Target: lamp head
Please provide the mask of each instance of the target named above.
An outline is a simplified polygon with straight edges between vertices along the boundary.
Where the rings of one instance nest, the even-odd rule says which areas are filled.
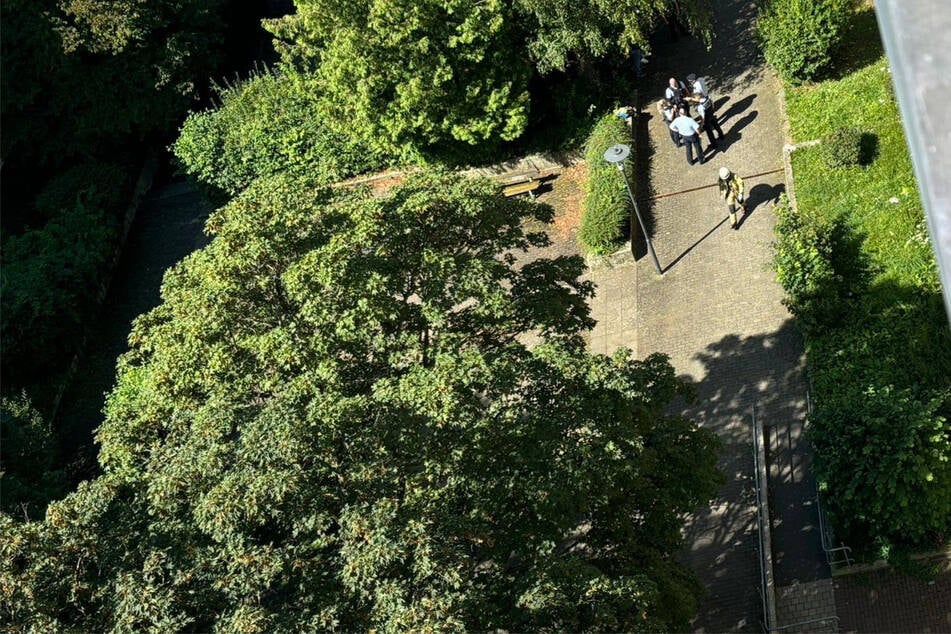
[[[607,149],[604,154],[604,157],[607,162],[614,164],[619,164],[626,160],[631,155],[631,150],[629,146],[624,144],[617,144]]]

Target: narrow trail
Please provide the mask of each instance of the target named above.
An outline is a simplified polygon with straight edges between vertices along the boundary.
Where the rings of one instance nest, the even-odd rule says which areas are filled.
[[[98,449],[93,443],[93,432],[101,424],[105,395],[114,386],[117,357],[127,350],[127,340],[134,318],[158,305],[160,301],[159,291],[165,271],[208,241],[202,229],[211,208],[194,187],[181,181],[153,189],[141,204],[131,229],[116,274],[97,320],[90,331],[85,353],[80,361],[79,368],[62,401],[56,423],[60,430],[64,457],[72,461],[69,468],[72,481],[88,478],[96,473],[96,456]]]

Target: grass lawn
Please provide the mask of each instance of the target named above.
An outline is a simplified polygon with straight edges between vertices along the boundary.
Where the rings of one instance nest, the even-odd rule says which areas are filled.
[[[924,221],[923,211],[898,111],[890,84],[889,68],[876,35],[869,44],[879,55],[871,63],[841,78],[809,86],[787,88],[787,105],[794,142],[823,138],[838,127],[858,127],[863,133],[863,158],[867,165],[831,170],[824,164],[818,147],[802,149],[792,154],[798,203],[801,209],[830,218],[848,214],[855,231],[865,237],[864,246],[876,267],[876,280],[884,278],[901,285],[937,287],[937,276],[933,254]]]

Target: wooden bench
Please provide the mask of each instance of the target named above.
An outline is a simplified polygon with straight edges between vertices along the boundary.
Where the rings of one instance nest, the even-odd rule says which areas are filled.
[[[535,191],[542,185],[541,181],[530,178],[526,181],[503,186],[503,194],[507,197],[515,196],[523,194],[528,194],[533,200],[535,197]]]

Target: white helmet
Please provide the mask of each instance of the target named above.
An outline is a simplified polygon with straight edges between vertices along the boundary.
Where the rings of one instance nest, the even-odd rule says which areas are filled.
[[[720,179],[726,180],[727,179],[731,176],[731,171],[726,167],[721,167],[719,171],[719,175]]]

